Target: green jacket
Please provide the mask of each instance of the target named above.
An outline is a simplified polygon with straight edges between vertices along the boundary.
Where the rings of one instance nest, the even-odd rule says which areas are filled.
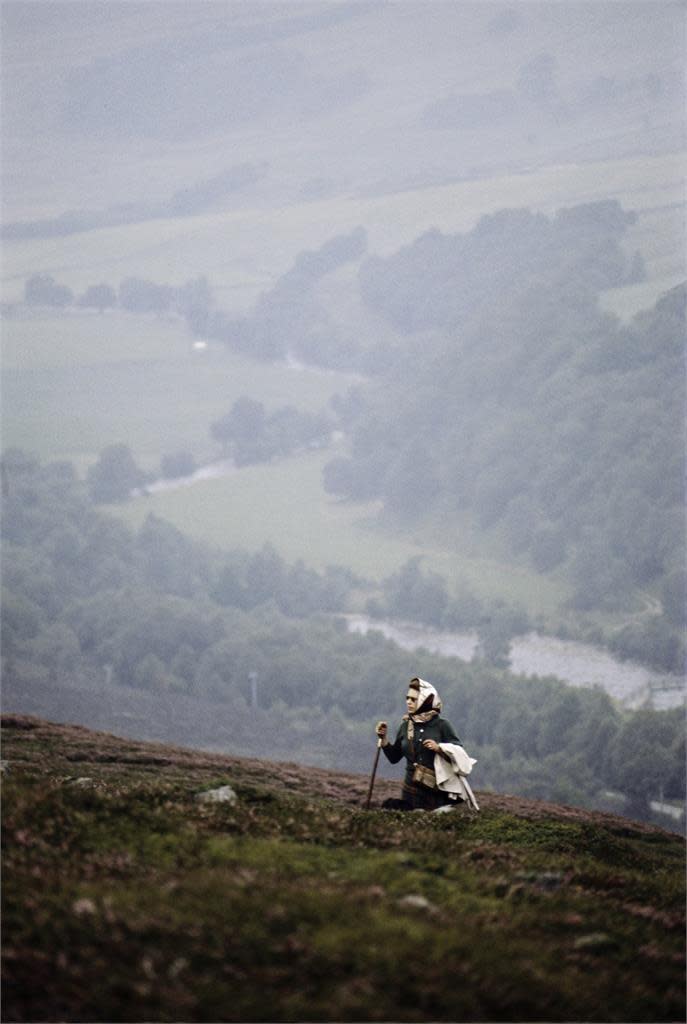
[[[413,767],[416,762],[432,770],[435,753],[422,746],[422,741],[428,739],[434,740],[438,743],[461,743],[452,725],[447,719],[437,717],[428,722],[420,724],[414,723],[414,737],[412,742],[408,740],[407,732],[408,724],[406,720],[402,721],[397,733],[395,741],[382,747],[384,754],[392,764],[398,763],[403,757],[407,758],[406,778],[412,777]]]

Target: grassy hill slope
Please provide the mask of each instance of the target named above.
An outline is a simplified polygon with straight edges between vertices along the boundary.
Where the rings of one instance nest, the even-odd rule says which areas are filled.
[[[370,813],[362,810],[368,779],[287,764],[234,758],[133,741],[22,716],[3,717],[4,795],[4,1020],[175,1021],[395,1020],[534,1021],[662,1021],[684,1019],[684,844],[679,837],[626,819],[494,794],[478,794],[483,810],[438,815],[380,812],[379,801],[398,787],[380,781]],[[197,793],[229,783],[239,796],[235,804],[197,802]]]

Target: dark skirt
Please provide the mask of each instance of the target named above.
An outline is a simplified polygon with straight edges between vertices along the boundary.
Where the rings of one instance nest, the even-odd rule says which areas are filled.
[[[460,800],[451,800],[449,794],[434,788],[430,788],[412,780],[410,773],[404,780],[402,788],[401,799],[391,799],[384,801],[382,806],[389,810],[423,810],[432,811],[448,804],[455,806],[460,804]]]
[[[450,803],[455,805],[456,801],[451,800],[448,794],[438,789],[428,787],[404,778],[402,789],[402,801],[409,805],[409,809],[414,810],[421,809],[431,811]]]

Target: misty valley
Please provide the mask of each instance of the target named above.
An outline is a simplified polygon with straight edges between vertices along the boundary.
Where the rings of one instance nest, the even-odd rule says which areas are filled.
[[[682,412],[681,366],[685,292],[679,285],[626,324],[599,307],[602,292],[647,276],[642,255],[621,245],[636,216],[607,200],[561,211],[553,218],[516,209],[485,217],[467,235],[426,234],[385,260],[370,254],[361,228],[307,252],[241,318],[227,316],[202,277],[177,289],[127,277],[118,287],[91,286],[79,297],[46,274],[26,281],[25,302],[9,312],[4,375],[6,435],[21,449],[75,459],[95,502],[121,504],[123,518],[138,527],[150,511],[219,546],[272,544],[320,570],[333,563],[376,578],[412,560],[428,569],[435,590],[417,594],[412,571],[390,613],[438,627],[476,626],[482,597],[512,603],[510,636],[536,626],[569,638],[602,643],[659,671],[681,673],[684,657],[680,432]],[[369,317],[355,333],[342,308]],[[61,393],[72,415],[57,415],[53,403]]]
[[[0,5],[2,421],[0,476],[3,853],[3,1019],[123,1021],[670,1021],[684,1018],[685,657],[687,652],[685,132],[687,10],[674,0],[354,0],[5,1]]]
[[[426,235],[385,261],[367,255],[364,232],[356,231],[299,256],[292,269],[239,320],[227,320],[205,282],[172,289],[141,281],[112,288],[100,311],[89,312],[91,290],[69,296],[53,278],[32,277],[10,317],[10,366],[4,369],[14,435],[39,427],[53,461],[15,446],[3,453],[3,603],[5,692],[17,711],[75,710],[92,725],[214,747],[228,742],[222,708],[251,715],[275,740],[273,754],[351,771],[364,764],[374,714],[394,715],[395,681],[418,670],[439,683],[480,763],[481,785],[664,820],[684,801],[682,539],[677,441],[680,425],[685,288],[676,287],[626,325],[598,308],[599,291],[644,273],[638,257],[627,258],[619,242],[633,218],[613,202],[562,210],[555,218],[508,210],[484,219],[467,236]],[[657,687],[619,703],[598,687],[575,690],[547,672],[509,672],[514,641],[536,630],[608,647],[619,656],[642,661],[673,689],[675,710],[662,710]],[[343,269],[336,287],[388,322],[386,349],[372,347],[373,334],[330,348],[343,335],[322,325],[318,286]],[[474,633],[477,646],[471,660],[443,656],[421,642],[399,646],[373,629],[387,619]],[[77,381],[68,444],[47,430],[48,402],[72,373]],[[124,361],[102,341],[112,331],[138,337]],[[82,416],[109,427],[115,436],[99,452]],[[367,613],[370,635],[350,634],[346,616]],[[498,313],[492,309],[493,266],[502,267]],[[231,739],[238,753],[258,754],[260,742]],[[454,287],[470,273],[464,293]]]
[[[92,283],[79,295],[46,273],[27,278],[23,301],[6,309],[5,414],[10,443],[3,456],[3,655],[5,693],[16,710],[75,714],[93,725],[221,747],[223,706],[261,717],[265,732],[281,734],[273,753],[354,771],[364,764],[371,718],[383,710],[392,717],[394,681],[418,670],[441,683],[481,764],[481,785],[667,820],[683,807],[684,585],[680,458],[685,286],[676,286],[626,323],[600,307],[601,293],[647,279],[645,260],[623,243],[637,216],[606,200],[545,214],[507,209],[482,218],[467,234],[428,232],[384,259],[371,254],[362,228],[298,255],[292,266],[239,317],[227,314],[204,276],[175,287],[130,277],[115,285]],[[593,670],[529,666],[510,672],[516,642],[536,633],[598,646],[648,667],[643,690],[622,683],[593,688]],[[380,637],[387,619],[474,635],[473,656],[457,660],[424,643],[398,645]],[[351,636],[345,624],[352,613],[369,615],[370,635]],[[316,736],[301,727],[305,709],[320,716]],[[262,747],[244,739],[239,752],[256,754]]]

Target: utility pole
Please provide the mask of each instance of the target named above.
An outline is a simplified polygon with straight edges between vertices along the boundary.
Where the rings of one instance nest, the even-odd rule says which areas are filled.
[[[257,672],[251,671],[249,674],[249,678],[251,686],[251,705],[253,709],[258,709],[258,677]]]

